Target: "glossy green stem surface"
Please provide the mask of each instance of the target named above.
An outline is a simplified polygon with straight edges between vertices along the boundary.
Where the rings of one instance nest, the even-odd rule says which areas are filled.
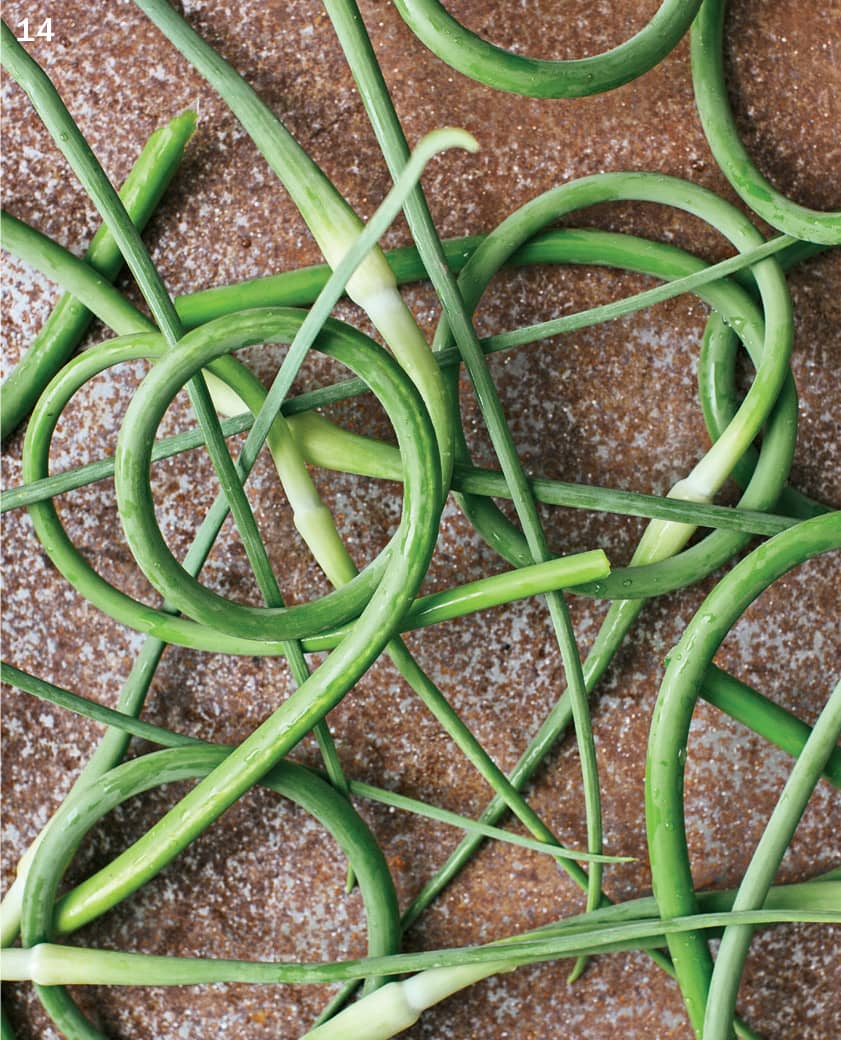
[[[39,395],[80,343],[91,322],[90,312],[69,292],[65,292],[56,304],[50,316],[26,352],[3,383],[3,407],[0,419],[0,435],[4,441],[28,415]],[[127,213],[139,230],[143,229],[152,215],[181,162],[185,148],[195,129],[196,117],[194,112],[186,111],[152,134],[140,154],[119,193]],[[106,279],[113,282],[123,265],[122,254],[107,227],[103,226],[96,232],[84,257],[85,262]]]
[[[715,653],[729,630],[751,602],[772,582],[798,564],[817,555],[841,547],[841,512],[810,519],[760,545],[721,580],[698,610],[670,657],[652,720],[647,756],[646,816],[654,892],[664,919],[695,912],[695,898],[686,839],[683,805],[683,781],[689,725],[704,676]],[[705,941],[699,933],[690,931],[668,941],[690,1019],[701,1038],[713,962]]]
[[[396,6],[411,29],[439,58],[458,71],[493,88],[531,97],[550,98],[579,97],[611,90],[643,74],[664,58],[679,41],[688,28],[700,5],[700,0],[665,0],[646,26],[624,43],[599,55],[573,60],[551,60],[530,58],[495,46],[468,30],[453,17],[439,0],[395,0]]]
[[[704,0],[691,32],[692,73],[696,104],[707,140],[718,165],[736,192],[750,208],[775,228],[801,240],[828,245],[841,244],[841,211],[823,212],[799,205],[778,191],[759,170],[744,147],[729,103],[724,62],[724,29],[726,0]]]

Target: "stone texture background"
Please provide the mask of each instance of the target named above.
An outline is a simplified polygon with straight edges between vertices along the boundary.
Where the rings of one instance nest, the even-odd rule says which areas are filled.
[[[14,0],[4,10],[8,24],[51,17],[55,37],[32,44],[109,174],[119,183],[152,129],[189,105],[201,118],[181,171],[145,235],[171,293],[181,293],[318,261],[318,251],[288,198],[222,103],[131,4],[43,0],[37,9]],[[466,126],[482,143],[478,156],[455,153],[435,162],[424,179],[436,221],[445,236],[486,232],[513,209],[556,183],[603,170],[655,170],[688,178],[733,199],[707,148],[693,106],[686,39],[655,71],[608,95],[572,101],[535,101],[492,92],[443,66],[412,37],[390,3],[369,1],[361,9],[411,142],[439,124]],[[531,473],[661,493],[688,471],[706,443],[693,377],[706,308],[684,297],[630,318],[558,339],[492,362],[519,445]],[[365,948],[359,895],[343,896],[343,858],[314,822],[262,792],[245,798],[142,893],[78,935],[80,943],[183,955],[310,959],[356,955]],[[802,204],[841,207],[839,3],[733,0],[728,18],[728,66],[735,111],[747,145],[769,178]],[[366,218],[390,183],[328,19],[314,1],[189,3],[182,6],[193,23],[247,78]],[[675,986],[641,954],[600,958],[572,988],[563,962],[484,982],[429,1013],[407,1036],[432,1040],[467,1037],[682,1040],[691,1033]],[[532,601],[421,633],[409,643],[498,762],[508,769],[558,694],[563,675],[542,603]],[[643,812],[644,752],[662,661],[713,582],[651,602],[593,700],[609,850],[636,855],[639,861],[606,869],[605,888],[616,899],[649,892]],[[6,517],[5,659],[61,685],[112,705],[142,640],[81,601],[42,554],[25,515]],[[690,739],[686,792],[691,851],[699,887],[736,884],[791,766],[786,756],[714,711],[701,706]],[[812,722],[839,670],[838,560],[825,559],[792,574],[759,599],[721,648],[720,663]],[[379,663],[330,717],[347,774],[475,815],[488,792],[389,667]],[[218,986],[183,989],[86,989],[79,999],[109,1037],[290,1039],[304,1032],[327,996],[323,989]],[[838,504],[841,259],[837,251],[806,263],[790,277],[797,321],[793,367],[801,397],[800,433],[792,480],[800,489]],[[549,861],[508,846],[489,846],[407,936],[409,950],[487,940],[581,909],[581,895]],[[837,929],[786,926],[757,937],[739,999],[741,1012],[768,1040],[825,1040],[841,1034],[841,948]],[[7,689],[4,701],[4,878],[59,802],[94,745],[99,728]],[[146,713],[149,720],[215,740],[241,740],[290,690],[279,660],[232,659],[170,648],[157,675]],[[78,253],[98,226],[95,213],[18,89],[5,80],[5,206]],[[461,0],[447,5],[472,28],[529,54],[569,58],[613,46],[640,28],[658,6],[656,0],[502,4]],[[583,268],[520,272],[499,277],[476,318],[483,334],[636,292],[650,283],[640,276]],[[97,567],[120,586],[154,599],[120,539],[112,486],[106,483],[62,498],[62,517]],[[359,806],[385,850],[404,905],[459,838],[448,829],[366,804]],[[119,370],[70,411],[56,438],[54,469],[110,453],[121,413],[141,372]],[[327,475],[319,481],[360,563],[384,544],[400,510],[397,487]],[[285,592],[293,601],[324,589],[289,522],[282,496],[264,465],[254,481],[253,501]],[[647,234],[714,260],[728,253],[724,241],[697,221],[654,206],[610,205],[584,212],[575,223]],[[532,804],[569,844],[585,842],[575,745],[567,739],[554,752],[531,789]],[[175,549],[183,549],[212,485],[207,464],[193,458],[161,465],[154,478],[162,521]],[[781,868],[783,879],[796,879],[839,863],[838,796],[820,784]],[[544,511],[551,544],[560,553],[601,545],[615,563],[628,560],[642,523],[566,510]],[[6,267],[4,365],[14,361],[50,311],[54,287],[13,260]],[[451,504],[447,509],[427,588],[442,588],[503,568]],[[114,815],[90,838],[73,877],[107,861],[152,822],[176,795],[168,790],[139,799]],[[254,598],[239,543],[227,537],[207,580],[241,600]],[[21,1040],[55,1036],[28,987],[13,987],[6,1005]],[[590,646],[605,606],[578,598],[571,604],[582,652]],[[358,400],[334,412],[356,429],[385,433],[384,419]],[[430,290],[416,287],[406,295],[430,335],[438,312]],[[492,463],[467,387],[463,409],[480,465]],[[20,436],[3,461],[6,487],[20,482]],[[329,378],[329,365],[312,362],[301,385]],[[409,241],[402,220],[385,236],[388,246]],[[295,757],[315,763],[315,747],[305,744]]]

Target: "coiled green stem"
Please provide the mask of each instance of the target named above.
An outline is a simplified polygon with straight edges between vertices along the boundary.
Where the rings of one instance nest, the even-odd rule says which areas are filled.
[[[451,16],[440,0],[395,0],[396,6],[411,29],[437,56],[463,74],[495,88],[532,97],[551,98],[584,96],[611,90],[643,74],[665,57],[679,41],[690,25],[700,5],[700,0],[665,0],[646,26],[624,43],[599,55],[576,60],[556,61],[532,58],[501,49],[473,34]]]

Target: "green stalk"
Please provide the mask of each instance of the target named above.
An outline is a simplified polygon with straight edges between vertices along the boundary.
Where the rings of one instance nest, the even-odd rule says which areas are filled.
[[[724,43],[725,0],[705,0],[693,25],[691,35],[691,60],[693,84],[696,105],[706,138],[718,166],[734,190],[752,210],[774,227],[803,240],[830,245],[841,244],[841,211],[822,212],[799,205],[779,192],[758,169],[743,144],[730,106],[725,76]]]
[[[189,26],[164,0],[135,0],[138,6],[224,99],[289,193],[330,266],[335,269],[361,231],[361,221],[329,180],[242,77]],[[394,276],[379,248],[375,245],[348,282],[347,293],[366,312],[420,392],[433,421],[441,459],[443,488],[448,487],[452,465],[452,419],[438,369],[417,325],[399,293]]]
[[[756,596],[789,569],[809,558],[841,546],[841,512],[805,521],[762,544],[730,571],[709,594],[693,618],[670,657],[653,715],[647,755],[646,816],[654,891],[663,917],[672,917],[694,912],[695,904],[691,870],[686,842],[682,792],[687,735],[700,684],[715,652],[734,623]],[[691,931],[668,941],[688,1012],[697,1036],[702,1035],[710,978],[714,967],[706,942],[699,933]]]
[[[700,692],[701,698],[743,724],[794,758],[799,756],[811,732],[810,726],[758,692],[714,665],[709,665]],[[3,681],[38,698],[134,736],[167,747],[183,746],[203,742],[196,738],[180,734],[140,720],[123,711],[112,709],[28,674],[3,661],[0,668]],[[426,805],[355,781],[349,781],[352,793],[424,815],[424,810],[409,807],[410,802],[417,806]],[[841,788],[841,749],[832,749],[822,775],[834,787]],[[518,843],[532,841],[494,828],[488,828],[488,835]],[[485,825],[459,817],[461,827],[481,834]],[[562,857],[567,855],[567,851],[538,842],[542,848]],[[605,861],[621,860],[623,857],[605,857]],[[575,858],[586,859],[586,854],[577,852]],[[433,817],[446,823],[445,815]]]
[[[536,506],[494,384],[462,297],[445,261],[443,250],[420,188],[406,201],[407,216],[429,274],[443,305],[442,327],[454,329],[456,344],[470,376],[488,432],[525,533],[531,562],[546,562],[550,554]],[[327,0],[326,5],[355,77],[392,176],[398,175],[408,160],[408,147],[354,0]],[[598,853],[602,846],[601,804],[595,750],[580,659],[566,602],[561,593],[547,593],[546,601],[560,651],[571,699],[581,767],[587,823],[588,851]],[[599,898],[601,869],[594,864],[588,885],[587,908],[593,910]],[[435,344],[440,348],[440,327]],[[458,397],[450,388],[454,402]]]
[[[401,625],[402,632],[418,629],[514,601],[605,578],[610,572],[609,564],[602,550],[593,550],[519,568],[418,598],[408,612]],[[350,626],[346,625],[302,640],[309,653],[331,649],[346,635]]]
[[[398,550],[390,555],[380,584],[351,634],[311,677],[206,780],[198,785],[130,850],[76,892],[76,902],[59,912],[66,928],[98,914],[113,896],[120,898],[157,871],[286,752],[330,709],[387,643],[422,577],[434,542],[438,514],[429,515],[430,502],[440,502],[440,486],[430,470],[424,448],[429,443],[424,417],[410,398],[401,406],[408,410],[392,417],[401,447],[406,456],[407,478],[403,517],[398,533]],[[353,270],[391,219],[430,156],[448,144],[472,146],[472,139],[457,131],[438,131],[422,141],[403,176],[335,271],[298,333],[243,449],[243,456],[262,444],[295,371]],[[143,397],[154,393],[155,384],[179,377],[180,370],[200,367],[231,348],[218,340],[200,355],[183,348],[162,358],[135,396],[120,433],[123,444],[144,443],[143,435],[132,426],[147,422],[154,411]],[[396,393],[394,378],[379,360],[382,379],[371,382]],[[142,458],[131,456],[125,459],[138,464],[141,481],[145,473]],[[246,473],[254,458],[241,462]]]
[[[91,316],[85,307],[68,291],[56,303],[47,321],[21,359],[2,384],[3,410],[0,422],[0,436],[4,442],[29,413],[39,394],[80,343],[90,324]],[[195,131],[196,115],[191,111],[186,111],[152,133],[118,193],[128,215],[140,232],[145,227],[181,163],[185,147]],[[115,279],[123,264],[122,255],[106,226],[101,226],[94,234],[83,261],[109,282]]]
[[[705,327],[698,367],[698,389],[705,421],[710,436],[714,439],[727,427],[737,411],[741,399],[737,389],[736,368],[740,344],[733,330],[716,314],[712,314]],[[777,511],[798,519],[805,519],[828,512],[829,508],[789,486],[784,486],[774,504]],[[760,452],[751,446],[733,468],[731,477],[741,487],[746,489],[762,467]],[[789,373],[779,398],[791,401],[787,409],[796,415],[797,393],[793,378]]]
[[[3,66],[27,94],[53,139],[96,206],[134,277],[170,349],[174,349],[183,335],[183,330],[171,300],[137,230],[125,210],[119,197],[69,113],[49,78],[19,43],[9,28],[2,23]],[[271,565],[245,494],[230,456],[208,391],[201,374],[197,373],[188,390],[192,404],[205,435],[208,451],[219,479],[222,493],[232,512],[251,566],[261,587],[270,588],[275,581]]]
[[[657,10],[637,33],[619,45],[599,54],[576,59],[556,60],[536,58],[501,48],[467,29],[451,14],[440,0],[395,0],[395,5],[406,23],[424,44],[442,60],[459,72],[495,89],[536,98],[573,98],[609,91],[638,77],[658,63],[675,47],[689,27],[702,0],[663,0]]]
[[[158,956],[39,943],[28,949],[3,950],[3,980],[31,979],[41,985],[190,985],[226,982],[317,984],[376,976],[445,969],[458,971],[469,966],[483,966],[485,975],[524,965],[565,957],[653,948],[664,945],[668,938],[696,930],[711,930],[744,925],[756,927],[790,923],[812,923],[841,924],[841,914],[833,904],[839,893],[830,882],[813,885],[819,897],[826,888],[818,910],[811,907],[705,913],[662,921],[657,918],[613,924],[543,939],[504,941],[487,945],[383,956],[321,964],[275,963]],[[324,1026],[307,1037],[352,1036],[357,1040],[392,1036],[378,1032],[332,1033]],[[388,985],[371,996],[371,1004],[377,1007]],[[372,1008],[367,1002],[363,1011],[370,1015]]]
[[[147,331],[156,331],[156,326],[93,268],[75,257],[49,238],[4,210],[0,214],[0,230],[5,248],[36,270],[58,283],[69,297],[121,335]]]
[[[640,292],[628,297],[528,326],[506,333],[498,334],[481,341],[485,353],[506,350],[570,331],[613,320],[629,312],[628,308],[633,302],[633,308],[653,306],[679,294],[694,292],[705,286],[747,269],[762,260],[778,254],[791,247],[795,240],[788,236],[782,235],[719,262],[701,267],[694,273]]]
[[[40,699],[106,725],[116,727],[127,734],[167,748],[195,746],[211,747],[231,751],[233,746],[207,742],[197,738],[177,733],[107,707],[31,675],[4,662],[0,666],[3,681]],[[348,781],[349,792],[355,796],[443,823],[453,827],[551,856],[556,859],[573,859],[586,862],[595,858],[586,852],[528,838],[512,832],[482,824],[472,819],[441,808],[364,782]],[[606,863],[632,862],[634,857],[602,855],[597,858]],[[14,938],[13,934],[8,940],[4,937],[2,945],[9,946]]]
[[[733,911],[749,910],[763,904],[781,862],[813,791],[841,734],[841,681],[830,696],[795,764],[742,879],[733,902]],[[731,1032],[740,979],[754,930],[751,925],[731,925],[725,929],[710,981],[704,1024],[704,1040],[726,1040]]]

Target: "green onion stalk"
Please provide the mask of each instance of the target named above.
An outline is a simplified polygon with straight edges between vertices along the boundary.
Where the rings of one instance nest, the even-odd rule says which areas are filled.
[[[145,955],[42,943],[30,948],[4,951],[8,959],[3,974],[4,981],[34,980],[41,986],[105,984],[110,985],[189,985],[225,982],[317,984],[370,977],[384,973],[423,972],[390,989],[386,985],[331,1022],[308,1033],[306,1037],[357,1037],[361,1040],[384,1040],[415,1022],[422,1011],[469,984],[465,977],[479,978],[523,965],[571,956],[655,949],[666,944],[669,937],[693,930],[719,932],[729,927],[753,927],[792,923],[841,924],[841,913],[835,908],[840,890],[837,882],[813,882],[806,900],[799,892],[792,905],[784,890],[798,886],[781,886],[775,892],[778,909],[746,911],[720,911],[670,919],[644,918],[615,924],[603,921],[595,927],[589,918],[599,918],[599,912],[568,918],[558,928],[541,930],[483,946],[464,947],[321,964],[278,963]],[[380,1009],[393,1002],[402,1016],[407,993],[423,999],[423,1006],[412,1007],[413,1019],[399,1023],[386,1019],[386,1030],[378,1020]],[[625,910],[624,904],[609,909]],[[355,1033],[347,1028],[352,1021]]]
[[[694,912],[695,900],[685,833],[682,792],[688,732],[700,682],[721,642],[746,608],[772,582],[803,561],[841,547],[841,513],[836,512],[809,519],[763,543],[730,571],[704,600],[670,656],[653,717],[647,755],[646,816],[654,892],[663,918]],[[841,693],[837,686],[803,748],[744,878],[737,897],[740,907],[761,903],[808,799],[841,732]],[[725,1037],[730,1029],[737,987],[751,930],[738,929],[726,933],[719,955],[725,958],[713,981],[713,963],[705,939],[694,930],[668,941],[689,1016],[698,1036]],[[708,1035],[706,1018],[712,1022]]]
[[[729,428],[724,450],[713,448],[712,461],[699,463],[689,480],[678,485],[681,497],[705,498],[754,437],[766,414],[770,414],[762,457],[740,506],[766,508],[776,500],[789,467],[794,434],[792,415],[797,413],[792,384],[780,402],[776,398],[787,373],[791,328],[787,289],[771,258],[753,268],[768,311],[766,321],[742,289],[715,284],[706,293],[717,307],[727,307],[727,292],[738,293],[738,304],[730,304],[729,319],[756,361],[758,374],[745,408]],[[486,284],[515,248],[546,223],[578,207],[617,198],[658,201],[684,209],[712,222],[740,249],[749,249],[762,240],[747,218],[716,196],[687,182],[652,174],[609,174],[584,179],[556,189],[526,205],[484,240],[458,278],[466,304],[474,308]],[[689,526],[655,522],[644,542],[642,559],[639,550],[628,568],[613,568],[609,579],[581,589],[591,594],[617,597],[584,665],[585,684],[592,690],[642,607],[643,597],[667,591],[686,580],[696,580],[730,558],[747,540],[742,535],[718,530],[697,545],[671,557],[692,532]],[[490,502],[465,500],[478,531],[513,563],[523,563],[528,549],[521,535]],[[568,724],[572,716],[567,696],[561,696],[511,774],[512,783],[524,785]],[[403,919],[411,923],[469,858],[478,843],[468,836],[416,898]],[[503,806],[496,800],[483,813],[484,822],[497,822]],[[447,343],[444,331],[436,337],[436,347]],[[460,445],[457,464],[465,457]]]
[[[178,347],[183,329],[168,293],[121,201],[48,77],[20,45],[4,22],[3,27],[3,64],[24,90],[59,148],[100,212],[119,252],[123,255],[161,331],[168,350]],[[222,496],[232,512],[260,591],[270,606],[279,606],[282,600],[274,573],[236,469],[227,448],[206,382],[199,371],[188,387],[191,402],[204,432],[208,451],[219,479]],[[126,703],[141,704],[163,650],[162,641],[152,641],[145,646],[133,669],[123,693]],[[339,784],[343,782],[335,751],[323,725],[319,724],[317,735],[329,769]],[[291,645],[287,648],[294,679],[299,683],[305,680],[308,670],[301,649]],[[122,753],[118,736],[102,762],[113,761],[113,754]]]
[[[467,29],[446,8],[440,0],[395,0],[399,12],[411,29],[439,58],[464,75],[494,88],[530,97],[549,98],[581,97],[614,89],[640,76],[662,60],[677,44],[686,32],[701,4],[701,0],[664,0],[649,21],[630,39],[604,53],[571,60],[552,60],[535,58],[498,47]]]
[[[799,205],[776,189],[759,170],[742,143],[730,105],[725,77],[724,48],[724,27],[726,0],[705,0],[691,30],[691,60],[695,102],[707,141],[719,167],[736,193],[758,214],[773,227],[806,242],[833,245],[841,244],[841,211],[822,212]]]
[[[374,390],[382,394],[402,448],[406,451],[407,478],[413,468],[415,477],[406,482],[404,512],[395,547],[382,568],[381,580],[351,633],[331,656],[268,721],[226,759],[215,773],[187,796],[193,808],[183,803],[164,818],[129,855],[106,870],[110,880],[93,879],[88,891],[78,890],[79,906],[58,911],[70,923],[101,912],[111,898],[120,898],[143,882],[194,836],[287,751],[330,708],[386,644],[425,571],[437,528],[437,514],[430,516],[429,504],[441,500],[435,451],[429,452],[430,441],[423,406],[372,345],[340,344],[333,347],[334,355],[364,373]],[[202,328],[184,338],[177,351],[165,354],[142,384],[131,405],[118,442],[117,488],[118,500],[130,543],[135,550],[155,525],[141,515],[149,492],[147,451],[153,439],[153,431],[173,393],[195,373],[250,339],[256,321],[258,342],[272,341],[276,314],[249,314],[247,333],[228,320],[229,330]],[[467,136],[451,131],[436,134],[421,146],[400,183],[347,256],[341,261],[313,310],[302,321],[286,361],[266,399],[244,449],[254,457],[267,432],[295,370],[358,260],[381,232],[426,161],[441,145],[471,143]],[[37,883],[40,858],[37,850],[23,895],[24,943],[33,944],[25,929],[28,888]],[[177,565],[176,587],[186,573]],[[278,608],[293,617],[297,608]],[[269,412],[272,395],[275,399],[275,412]],[[296,636],[294,621],[289,637]]]
[[[399,208],[402,194],[419,175],[422,167],[429,157],[441,147],[455,145],[472,147],[472,138],[460,132],[442,131],[431,135],[419,149],[411,166],[400,184],[390,195],[384,208],[380,209],[360,239],[338,266],[332,278],[322,290],[321,297],[307,318],[302,321],[298,318],[298,326],[307,327],[306,332],[299,336],[287,361],[292,360],[282,375],[288,385],[294,377],[293,365],[300,362],[318,331],[319,324],[332,307],[353,267],[365,254],[374,240],[381,234]],[[48,508],[35,518],[36,527],[44,520],[40,533],[57,557],[59,570],[67,557],[71,557],[71,571],[76,551],[63,532],[54,510],[50,504],[42,503]],[[216,502],[216,516],[205,522],[204,534],[200,533],[197,547],[193,545],[192,557],[188,556],[185,566],[198,569],[212,544],[216,532],[227,512],[225,499]],[[26,454],[25,465],[38,465],[37,459],[42,457],[45,466],[49,450],[49,439],[41,436],[36,410],[27,436],[32,450]],[[168,625],[177,629],[185,623],[185,619],[179,619],[164,611],[152,613],[160,617],[161,623],[156,626],[144,618],[139,629],[152,633],[156,641],[154,649],[162,648],[164,638],[168,638]],[[253,463],[257,450],[255,446],[267,433],[270,422],[263,420],[264,430],[252,430],[251,444],[246,442],[245,450],[251,449]],[[141,349],[154,354],[156,346],[160,350],[161,338],[147,334],[139,345]],[[82,580],[87,579],[87,583],[96,585],[102,580],[88,567]],[[286,649],[284,642],[275,640],[269,651],[264,648],[262,652],[280,653]],[[198,331],[200,338],[200,347],[215,349],[215,344],[209,343],[204,329]],[[88,352],[77,360],[76,365],[83,368],[96,358]],[[106,346],[111,353],[118,352],[123,344],[118,341],[112,341]],[[214,641],[218,650],[218,632],[205,642],[206,648],[211,649]],[[141,655],[141,664],[146,672],[154,671],[155,659],[151,667]],[[179,355],[185,354],[189,344],[185,339],[180,346]],[[122,594],[108,588],[117,601],[122,601]],[[284,385],[275,381],[275,391],[281,386],[281,401]],[[137,337],[133,337],[130,348],[137,348]],[[231,345],[215,352],[224,355]],[[385,569],[385,562],[378,575],[374,575],[375,580]],[[14,922],[9,921],[7,929],[14,927]],[[240,652],[246,652],[240,640]],[[210,338],[219,333],[211,331]],[[345,352],[354,348],[345,346]],[[16,901],[11,901],[9,905],[14,906]],[[343,353],[340,346],[337,353]]]
[[[30,412],[39,395],[80,343],[91,322],[91,313],[72,292],[66,291],[55,305],[48,319],[24,355],[2,384],[3,408],[0,423],[0,435],[5,442]],[[193,111],[186,111],[155,131],[146,143],[118,194],[128,214],[138,230],[142,230],[154,212],[181,162],[186,146],[195,130],[196,116]],[[100,276],[113,282],[122,267],[122,255],[107,226],[101,226],[94,235],[83,259]]]
[[[289,193],[330,266],[335,268],[361,232],[361,221],[328,178],[239,74],[179,16],[165,0],[135,0],[138,6],[215,89],[232,110]],[[416,386],[432,418],[439,450],[443,489],[448,488],[452,464],[452,416],[430,350],[400,294],[393,274],[380,249],[374,245],[348,281],[347,294],[366,312]]]

